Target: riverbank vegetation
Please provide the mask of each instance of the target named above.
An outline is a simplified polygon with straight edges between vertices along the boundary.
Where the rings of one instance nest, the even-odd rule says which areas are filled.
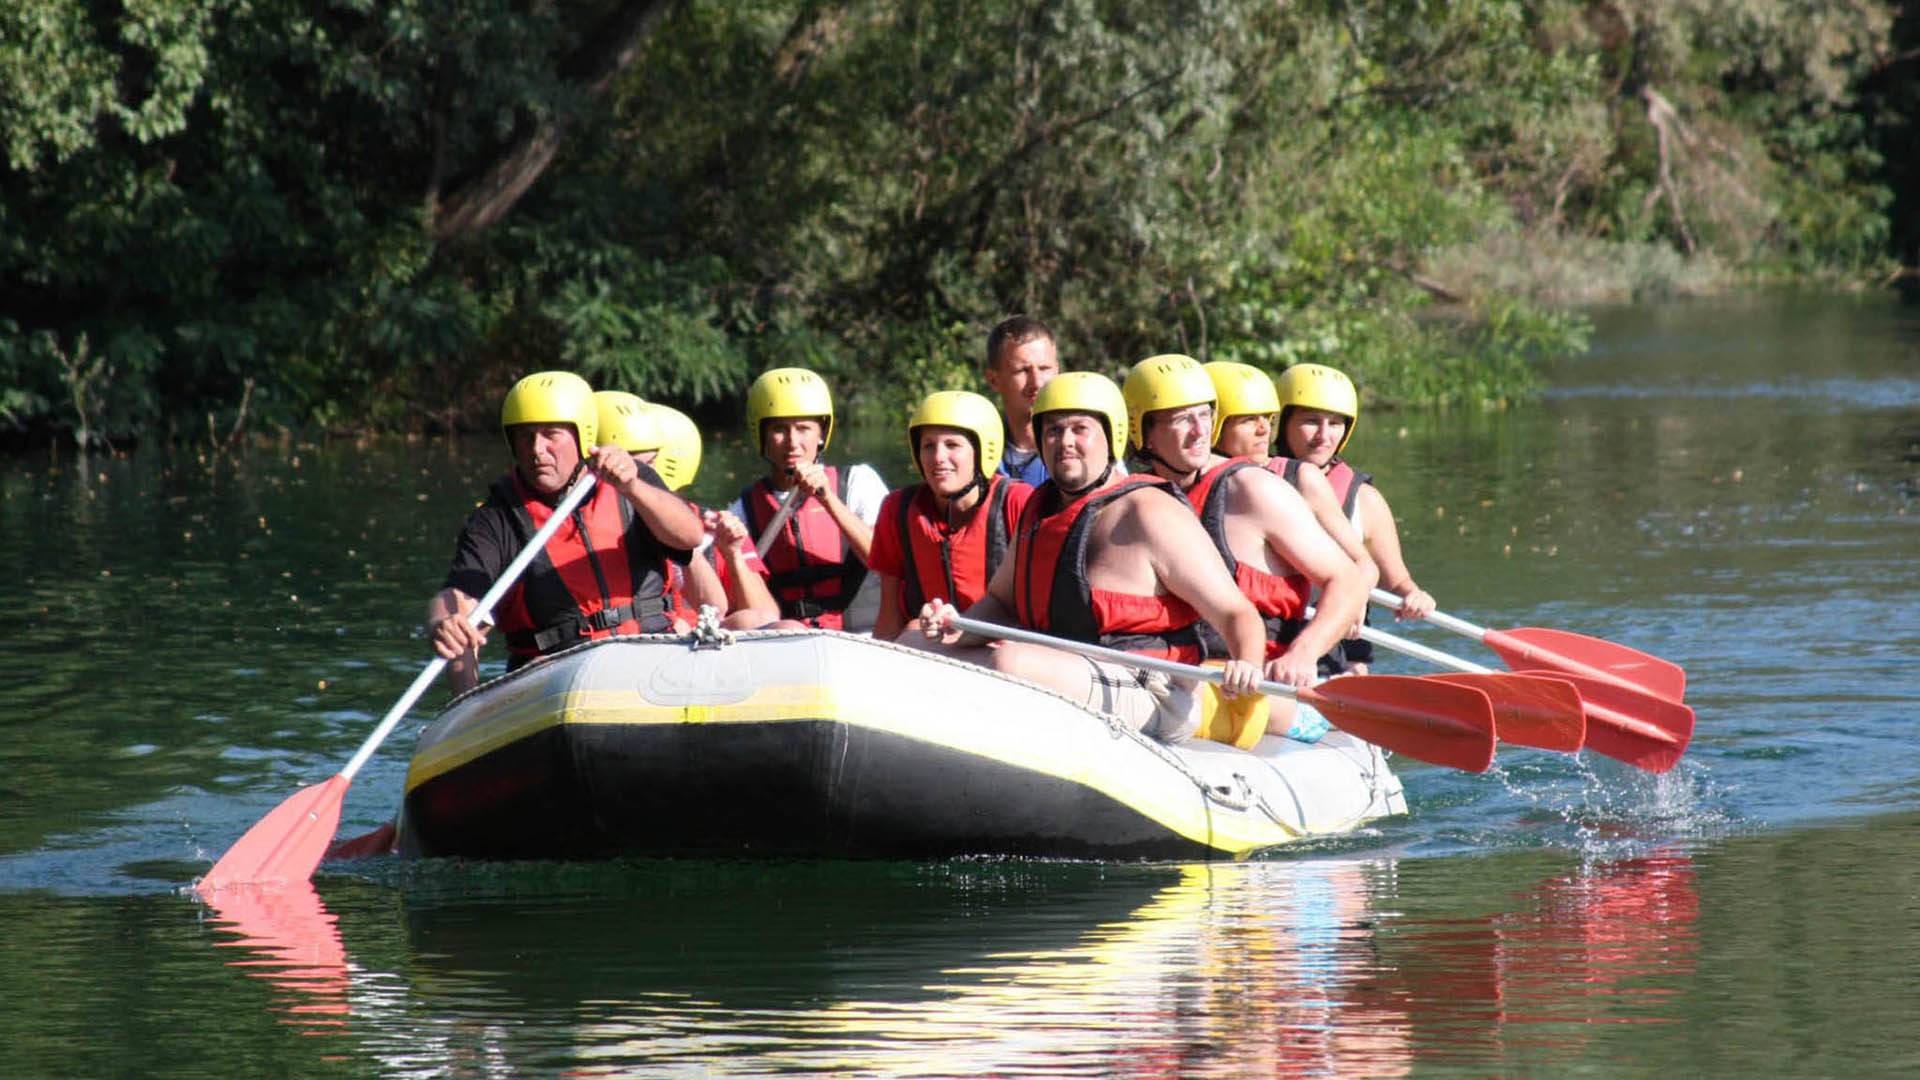
[[[1378,404],[1499,401],[1530,393],[1539,362],[1583,347],[1577,303],[1787,280],[1877,282],[1916,260],[1920,27],[1879,0],[1672,0],[1665,2],[1106,0],[883,3],[872,0],[584,0],[530,6],[498,0],[144,0],[109,6],[48,0],[0,10],[0,437],[18,442],[163,437],[220,443],[276,428],[453,429],[488,425],[512,377],[548,365],[693,408],[729,409],[759,369],[794,363],[823,369],[855,408],[891,408],[933,386],[972,386],[986,329],[1009,312],[1033,312],[1057,327],[1066,366],[1118,370],[1137,357],[1170,349],[1275,368],[1306,359],[1344,367]]]

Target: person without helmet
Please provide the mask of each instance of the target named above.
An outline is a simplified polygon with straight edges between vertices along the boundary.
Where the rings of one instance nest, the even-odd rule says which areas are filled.
[[[799,368],[777,368],[762,374],[748,389],[747,426],[768,465],[768,473],[745,488],[729,509],[745,523],[751,536],[761,536],[791,491],[804,501],[760,554],[768,568],[767,583],[784,620],[792,625],[863,631],[871,628],[879,605],[879,582],[867,572],[873,529],[888,488],[875,470],[864,464],[843,468],[824,465],[819,458],[833,437],[834,415],[830,390],[814,371]]]
[[[925,397],[908,422],[908,441],[923,482],[891,492],[883,503],[875,529],[870,566],[881,578],[881,605],[873,635],[891,640],[905,629],[909,613],[918,613],[928,600],[939,598],[965,610],[985,594],[987,582],[1010,548],[1013,524],[1035,489],[996,472],[1002,453],[1002,417],[986,397],[966,391],[939,391]]]
[[[1122,391],[1128,408],[1131,446],[1140,463],[1181,490],[1236,583],[1261,615],[1265,633],[1265,676],[1292,687],[1310,686],[1317,676],[1317,660],[1358,621],[1364,610],[1368,585],[1360,571],[1318,523],[1302,497],[1285,482],[1244,457],[1224,457],[1213,452],[1213,422],[1219,396],[1209,372],[1189,356],[1169,354],[1143,359],[1129,372]],[[1307,742],[1318,738],[1328,727],[1317,712],[1288,698],[1271,702],[1276,727]],[[1203,626],[1201,635],[1211,654],[1221,655],[1225,643]],[[1321,593],[1316,616],[1307,620],[1304,611],[1315,589]]]
[[[444,588],[428,605],[428,627],[436,653],[449,660],[448,675],[457,693],[478,683],[478,653],[488,637],[487,629],[470,626],[466,617],[586,469],[602,481],[559,529],[493,612],[493,621],[507,638],[510,670],[589,638],[667,630],[663,566],[667,560],[684,564],[703,536],[697,514],[626,450],[610,443],[598,445],[599,411],[592,389],[576,374],[551,370],[525,377],[510,390],[502,407],[502,427],[515,467],[491,485],[486,501],[469,515],[459,536]]]
[[[1007,319],[992,328],[987,339],[984,379],[1001,401],[1005,416],[1005,449],[997,471],[1013,479],[1036,487],[1046,481],[1048,473],[1033,440],[1031,424],[1032,405],[1041,389],[1059,373],[1055,335],[1043,321],[1021,314]]]
[[[1396,617],[1402,619],[1423,618],[1435,609],[1434,599],[1416,585],[1403,559],[1392,511],[1368,474],[1355,471],[1342,457],[1357,422],[1357,392],[1346,374],[1322,364],[1295,364],[1276,379],[1276,392],[1281,408],[1281,436],[1289,456],[1323,471],[1344,506],[1349,506],[1352,521],[1379,570],[1379,585],[1401,597],[1404,603]],[[1364,674],[1373,654],[1369,643],[1351,640],[1342,646],[1342,659],[1347,670]]]
[[[711,606],[721,615],[723,628],[756,628],[778,619],[778,609],[762,580],[765,568],[739,519],[730,512],[705,510],[695,504],[689,504],[700,517],[705,536],[691,560],[683,567],[668,560],[664,567],[669,614],[674,632],[685,632],[695,624],[701,606]],[[702,456],[702,439],[693,420],[677,410],[621,391],[599,391],[596,395],[603,440],[625,447],[640,463],[652,466],[669,489],[678,492],[693,482]]]
[[[1159,478],[1143,475],[1116,477],[1112,451],[1126,443],[1129,419],[1119,388],[1101,374],[1072,371],[1053,378],[1035,399],[1032,427],[1051,478],[1033,494],[1017,522],[1013,552],[990,580],[987,595],[966,612],[973,619],[1029,627],[1058,637],[1192,663],[1202,656],[1196,624],[1205,618],[1230,646],[1222,691],[1240,699],[1256,688],[1265,645],[1261,619],[1238,589],[1182,496]],[[1170,741],[1189,737],[1200,725],[1202,701],[1192,683],[1043,646],[988,640],[953,630],[952,606],[934,599],[919,612],[919,625],[929,646],[1057,690],[1089,708],[1121,716],[1153,736]]]

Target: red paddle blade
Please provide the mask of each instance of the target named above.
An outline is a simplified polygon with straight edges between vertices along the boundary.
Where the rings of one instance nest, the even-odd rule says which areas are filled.
[[[1694,710],[1682,704],[1602,680],[1577,675],[1561,675],[1575,686],[1584,702],[1587,721],[1586,748],[1654,773],[1666,772],[1679,761],[1691,739],[1695,723]]]
[[[1478,688],[1429,681],[1418,677],[1365,675],[1332,679],[1316,688],[1298,690],[1298,697],[1320,709],[1332,724],[1378,746],[1435,764],[1481,773],[1491,766],[1494,754],[1495,716],[1487,694]]]
[[[266,884],[308,880],[325,853],[337,829],[344,795],[350,781],[337,773],[327,780],[304,789],[289,797],[245,833],[194,887],[201,896],[236,883]]]
[[[1519,628],[1510,630],[1488,630],[1482,639],[1512,670],[1544,670],[1614,680],[1675,702],[1683,699],[1686,675],[1678,664],[1605,640],[1566,631],[1542,628]]]
[[[1572,753],[1580,749],[1586,738],[1587,723],[1579,690],[1562,677],[1492,673],[1448,673],[1424,676],[1425,680],[1446,682],[1478,688],[1486,693],[1494,709],[1496,737],[1502,742],[1560,752]]]

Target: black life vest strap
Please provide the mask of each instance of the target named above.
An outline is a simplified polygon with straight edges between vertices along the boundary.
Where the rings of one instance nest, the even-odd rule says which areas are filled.
[[[1108,648],[1134,652],[1149,652],[1187,648],[1204,651],[1206,647],[1199,628],[1208,625],[1203,620],[1169,632],[1153,633],[1144,632],[1110,633],[1100,635],[1097,643]]]
[[[632,604],[600,609],[590,616],[572,615],[558,623],[540,630],[509,633],[505,638],[513,649],[544,654],[592,632],[612,631],[630,619],[643,627],[650,618],[666,615],[668,607],[664,597],[655,596],[641,599]]]

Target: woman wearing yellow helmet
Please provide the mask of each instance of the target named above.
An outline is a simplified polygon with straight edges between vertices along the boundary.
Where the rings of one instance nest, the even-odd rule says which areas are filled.
[[[873,527],[888,488],[877,472],[863,463],[843,469],[822,464],[820,457],[834,431],[832,395],[817,373],[801,368],[778,368],[762,374],[748,389],[747,426],[769,468],[767,474],[746,487],[729,509],[757,536],[772,522],[789,496],[804,500],[761,554],[769,571],[767,582],[784,619],[798,625],[863,631],[872,627],[879,600],[878,580],[867,572]]]
[[[1229,458],[1243,457],[1290,481],[1306,501],[1318,523],[1361,570],[1368,590],[1378,584],[1379,572],[1334,489],[1322,470],[1300,470],[1296,459],[1271,454],[1271,443],[1277,431],[1281,408],[1272,377],[1254,366],[1230,361],[1213,361],[1204,365],[1218,395],[1218,416],[1213,439],[1216,452]]]
[[[987,583],[1009,549],[1013,525],[1034,488],[997,473],[1005,445],[1000,413],[986,397],[966,391],[939,391],[925,397],[908,422],[908,442],[923,482],[889,493],[881,508],[871,553],[871,567],[881,580],[881,604],[874,636],[892,640],[929,599],[941,598],[964,610],[985,594]]]
[[[1318,364],[1295,364],[1276,379],[1276,392],[1281,408],[1281,433],[1289,456],[1324,473],[1378,568],[1380,585],[1402,597],[1404,604],[1395,618],[1423,618],[1436,607],[1432,596],[1417,586],[1403,559],[1391,508],[1368,474],[1355,470],[1342,456],[1357,423],[1357,392],[1345,373]],[[1368,643],[1350,640],[1341,646],[1341,657],[1329,657],[1330,665],[1365,674],[1373,652]]]

